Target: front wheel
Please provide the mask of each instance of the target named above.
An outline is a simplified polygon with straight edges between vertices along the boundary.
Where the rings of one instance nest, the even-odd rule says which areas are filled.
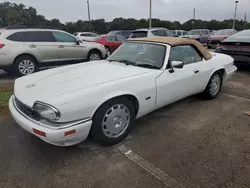
[[[93,50],[89,52],[88,57],[88,61],[90,61],[101,60],[102,58],[102,56],[100,52],[96,50]]]
[[[117,143],[123,140],[131,131],[134,125],[135,119],[135,110],[132,103],[128,100],[125,98],[117,98],[106,102],[98,109],[93,119],[93,123],[91,131],[92,137],[103,145],[112,145]]]
[[[220,72],[215,72],[211,77],[207,86],[204,92],[203,93],[206,98],[210,100],[216,98],[220,91],[222,84],[222,76]]]

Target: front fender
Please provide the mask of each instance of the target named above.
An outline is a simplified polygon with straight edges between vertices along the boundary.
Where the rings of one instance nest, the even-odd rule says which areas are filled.
[[[139,110],[140,108],[140,101],[138,96],[134,93],[127,91],[120,91],[118,92],[110,93],[110,94],[102,98],[101,99],[98,103],[96,108],[93,110],[92,115],[93,116],[94,114],[98,109],[101,105],[110,100],[117,97],[128,95],[134,96],[137,100],[139,105]]]

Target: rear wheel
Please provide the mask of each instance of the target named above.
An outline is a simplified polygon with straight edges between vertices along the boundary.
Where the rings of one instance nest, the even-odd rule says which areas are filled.
[[[209,82],[204,92],[203,93],[206,98],[210,100],[216,98],[220,91],[222,84],[222,74],[219,72],[215,72],[211,77]]]
[[[117,143],[123,140],[131,131],[134,125],[135,119],[135,109],[131,102],[125,98],[117,98],[106,102],[98,109],[93,119],[93,123],[91,131],[92,137],[103,145],[112,145]]]
[[[39,69],[38,68],[36,60],[31,56],[28,56],[24,55],[26,56],[21,56],[16,59],[14,63],[14,67],[15,71],[18,76],[23,76],[34,73],[35,72]]]

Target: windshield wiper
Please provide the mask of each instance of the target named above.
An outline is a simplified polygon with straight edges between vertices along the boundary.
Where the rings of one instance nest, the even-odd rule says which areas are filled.
[[[154,65],[146,64],[136,64],[137,66],[147,68],[155,69],[159,69],[160,68]]]
[[[109,62],[118,61],[116,62],[124,63],[126,65],[132,65],[136,66],[138,65],[134,62],[127,60],[109,60]]]

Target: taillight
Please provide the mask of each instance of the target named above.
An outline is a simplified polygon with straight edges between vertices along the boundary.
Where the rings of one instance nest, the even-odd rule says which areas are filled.
[[[0,44],[0,49],[4,47],[6,45],[4,44]]]

